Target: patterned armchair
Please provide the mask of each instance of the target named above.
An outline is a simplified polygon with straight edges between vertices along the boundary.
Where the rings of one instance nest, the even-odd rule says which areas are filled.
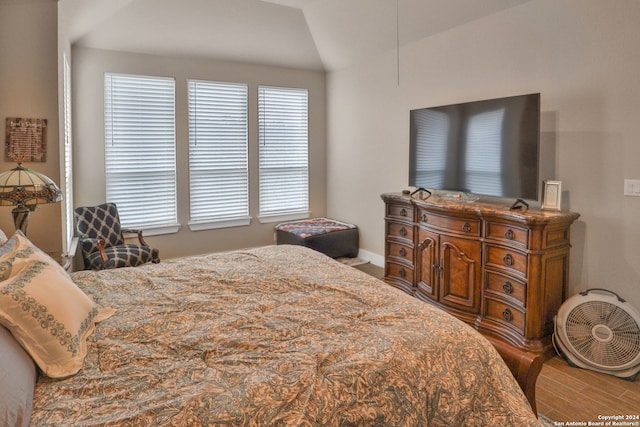
[[[84,268],[97,270],[132,266],[136,266],[150,261],[154,263],[159,263],[159,251],[148,246],[143,239],[141,230],[122,229],[116,205],[112,203],[106,203],[101,205],[92,207],[79,207],[74,210],[74,214],[79,241],[84,261]],[[129,244],[125,242],[124,233],[136,233],[140,244]]]

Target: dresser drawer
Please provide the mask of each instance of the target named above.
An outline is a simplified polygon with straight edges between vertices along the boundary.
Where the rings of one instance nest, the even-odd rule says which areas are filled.
[[[486,237],[497,241],[500,243],[514,247],[524,248],[528,247],[529,237],[529,229],[510,225],[492,222],[486,222]]]
[[[398,222],[388,221],[387,224],[387,235],[388,237],[405,239],[410,242],[413,242],[413,226],[408,224]]]
[[[411,205],[391,203],[387,205],[387,217],[401,219],[409,220],[413,221],[412,215],[413,213],[413,208]]]
[[[485,289],[496,294],[508,297],[513,298],[523,305],[523,307],[526,307],[526,290],[527,286],[525,282],[519,280],[509,276],[494,272],[487,271],[485,274]]]
[[[413,264],[413,247],[411,246],[387,241],[387,256],[400,259],[409,263],[409,264]]]
[[[387,261],[386,264],[386,277],[396,279],[400,279],[409,283],[413,283],[413,269],[404,265],[398,263]]]
[[[442,216],[420,209],[418,220],[421,225],[426,225],[444,231],[448,231],[471,236],[480,236],[480,219],[449,217]]]
[[[516,329],[521,333],[524,333],[525,321],[525,313],[515,306],[504,302],[485,297],[484,302],[484,316],[487,318],[502,324],[508,325]]]
[[[491,245],[485,245],[486,261],[485,265],[488,267],[493,267],[497,269],[501,269],[508,272],[525,277],[527,276],[528,255],[512,249]]]

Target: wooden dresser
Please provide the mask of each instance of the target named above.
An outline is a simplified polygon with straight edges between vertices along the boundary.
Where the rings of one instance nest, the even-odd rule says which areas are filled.
[[[566,296],[569,272],[570,226],[580,216],[576,213],[545,211],[531,209],[510,211],[508,207],[496,204],[460,201],[433,196],[425,200],[398,193],[381,195],[385,203],[386,244],[384,281],[421,300],[436,305],[474,327],[487,336],[503,340],[516,347],[528,352],[551,355],[553,350],[550,338],[553,331],[553,318]]]

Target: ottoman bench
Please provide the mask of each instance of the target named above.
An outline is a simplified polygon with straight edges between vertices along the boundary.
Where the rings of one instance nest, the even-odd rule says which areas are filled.
[[[357,257],[359,248],[359,238],[358,229],[356,225],[346,223],[326,218],[314,218],[304,220],[281,223],[275,226],[276,234],[276,241],[278,245],[287,244],[302,245],[323,253],[328,256],[333,258],[346,257]]]

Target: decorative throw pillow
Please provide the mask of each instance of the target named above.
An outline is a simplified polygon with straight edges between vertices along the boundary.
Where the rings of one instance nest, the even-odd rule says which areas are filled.
[[[21,232],[17,231],[15,235],[0,247],[0,323],[8,329],[46,375],[55,378],[65,377],[74,374],[81,369],[86,353],[86,338],[93,332],[95,323],[113,314],[112,310],[99,310],[92,300],[77,287],[60,265],[32,244]],[[3,246],[8,246],[8,251],[4,253]]]

